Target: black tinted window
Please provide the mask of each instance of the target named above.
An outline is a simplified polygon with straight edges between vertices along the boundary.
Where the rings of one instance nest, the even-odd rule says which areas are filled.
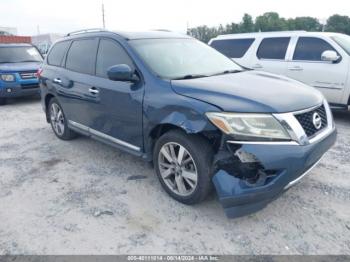
[[[280,59],[278,60],[285,59],[286,54],[290,39],[289,37],[282,37],[280,38],[267,38],[263,39],[260,45],[257,53],[257,57],[260,59]]]
[[[227,56],[231,58],[242,58],[250,47],[254,41],[256,39],[250,38],[248,39],[234,39],[216,40],[211,43],[211,46],[220,52]]]
[[[78,72],[88,74],[94,74],[95,70],[95,61],[97,49],[97,45],[98,41],[94,39],[84,39],[82,40],[78,40],[73,42],[69,50],[67,57],[66,68]]]
[[[60,42],[54,45],[51,50],[48,56],[47,60],[48,64],[56,66],[60,66],[64,56],[68,47],[70,42],[66,41],[64,42]]]
[[[117,43],[115,41],[102,39],[100,42],[98,52],[96,66],[96,75],[104,77],[107,77],[107,72],[108,68],[114,65],[122,64],[126,64],[129,65],[133,70],[133,64],[131,60],[128,55],[122,47]]]
[[[300,60],[317,61],[321,61],[321,56],[324,51],[331,50],[335,51],[335,49],[328,43],[322,39],[313,37],[300,37],[297,43],[295,51],[293,56],[293,60]]]

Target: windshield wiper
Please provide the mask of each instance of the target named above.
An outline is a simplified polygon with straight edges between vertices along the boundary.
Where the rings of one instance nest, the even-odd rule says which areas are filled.
[[[222,72],[221,72],[211,75],[212,76],[221,75],[226,74],[237,73],[245,71],[243,70],[226,70]]]
[[[208,77],[207,75],[197,74],[190,74],[180,77],[171,79],[173,80],[177,80],[190,79],[199,78]]]
[[[31,62],[40,62],[42,61],[34,60],[24,60],[22,61],[18,61],[17,63]]]

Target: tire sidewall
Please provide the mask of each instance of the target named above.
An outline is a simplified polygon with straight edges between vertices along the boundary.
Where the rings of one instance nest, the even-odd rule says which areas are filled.
[[[179,132],[169,132],[160,137],[156,142],[153,153],[153,157],[154,167],[159,180],[162,186],[170,196],[176,200],[185,204],[194,204],[199,202],[204,199],[204,193],[206,196],[208,190],[211,186],[210,175],[210,166],[205,160],[204,154],[201,154],[200,148],[196,148],[197,146],[191,141],[192,135],[186,135]],[[179,195],[173,192],[164,181],[160,173],[159,166],[159,153],[162,146],[169,142],[173,142],[179,144],[185,148],[191,155],[196,166],[198,177],[197,184],[195,189],[190,195],[184,196]]]
[[[57,98],[52,98],[49,103],[47,111],[48,116],[50,120],[50,124],[53,131],[55,135],[59,138],[64,140],[68,139],[68,135],[69,129],[68,130],[67,120],[66,116],[62,107],[58,101]],[[62,112],[64,119],[64,132],[61,136],[55,132],[57,131],[55,130],[51,121],[51,112],[52,104],[55,104],[53,103],[57,104]]]

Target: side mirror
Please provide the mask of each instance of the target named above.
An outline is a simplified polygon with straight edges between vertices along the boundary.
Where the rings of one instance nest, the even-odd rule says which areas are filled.
[[[322,53],[321,58],[322,61],[333,62],[333,63],[338,61],[340,58],[340,57],[335,51],[331,50],[327,50]]]
[[[131,66],[129,66],[125,64],[118,64],[120,65],[115,65],[110,67],[107,72],[107,75],[110,80],[115,81],[127,81],[136,82],[139,80],[130,67]]]

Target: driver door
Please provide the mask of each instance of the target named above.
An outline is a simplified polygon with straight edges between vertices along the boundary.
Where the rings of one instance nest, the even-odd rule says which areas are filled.
[[[119,43],[112,39],[106,38],[100,38],[96,61],[96,75],[92,80],[91,85],[95,87],[96,91],[94,95],[96,98],[94,103],[90,104],[91,107],[90,114],[91,121],[89,125],[90,132],[98,138],[124,148],[136,152],[140,152],[143,146],[142,117],[142,103],[144,91],[143,81],[134,82],[126,81],[113,81],[107,78],[107,71],[110,66],[121,64],[128,64],[134,71],[136,67],[123,47]]]

